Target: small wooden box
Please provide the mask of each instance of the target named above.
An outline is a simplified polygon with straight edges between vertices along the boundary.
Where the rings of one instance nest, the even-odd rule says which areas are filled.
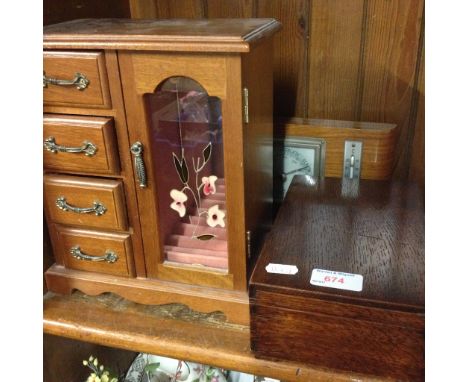
[[[249,323],[248,280],[266,232],[271,227],[273,211],[273,36],[282,25],[274,19],[223,19],[204,20],[82,19],[47,26],[44,30],[44,145],[46,218],[56,261],[46,272],[47,288],[54,293],[72,293],[75,289],[91,295],[109,292],[142,304],[182,303],[200,312],[223,312],[228,321],[244,325]]]
[[[309,178],[296,176],[276,219],[274,226],[264,246],[252,275],[250,287],[252,349],[257,357],[300,361],[321,366],[374,375],[414,381],[424,379],[424,204],[422,191],[415,185],[380,181],[361,180],[359,185],[337,179],[327,178],[312,184]],[[311,277],[313,269],[319,269],[363,275],[363,286],[361,292],[311,285]],[[265,270],[269,263],[296,265],[299,271],[295,275],[269,273]]]

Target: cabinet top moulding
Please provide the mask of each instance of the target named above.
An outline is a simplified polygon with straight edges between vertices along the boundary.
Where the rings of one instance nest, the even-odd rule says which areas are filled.
[[[210,19],[196,20],[182,19],[160,20],[112,19],[83,19],[70,21],[44,27],[43,45],[45,49],[107,49],[130,50],[178,51],[229,52],[237,52],[244,53],[250,51],[250,46],[271,35],[281,28],[281,24],[274,19],[261,18],[249,19]]]

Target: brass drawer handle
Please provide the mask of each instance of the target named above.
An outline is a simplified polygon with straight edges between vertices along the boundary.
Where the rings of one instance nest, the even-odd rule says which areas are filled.
[[[90,81],[88,80],[86,76],[80,73],[76,73],[74,78],[71,80],[67,80],[57,79],[49,77],[46,76],[45,71],[43,74],[43,88],[47,88],[48,84],[56,85],[61,86],[74,86],[79,90],[85,90],[88,85]]]
[[[68,204],[65,197],[61,196],[57,198],[56,202],[56,206],[60,209],[66,211],[70,211],[81,214],[93,213],[97,216],[103,215],[107,210],[107,209],[103,204],[98,201],[94,201],[93,203],[93,207],[85,208],[75,207]]]
[[[44,148],[49,151],[55,153],[59,152],[74,153],[83,153],[87,156],[92,156],[96,154],[97,148],[93,143],[88,141],[84,141],[80,147],[68,147],[61,145],[56,144],[55,139],[53,136],[47,138],[44,142]]]
[[[79,246],[75,246],[70,249],[70,252],[73,257],[79,260],[85,260],[95,262],[100,262],[105,261],[109,263],[114,263],[118,260],[118,256],[113,251],[107,250],[104,256],[91,256],[86,254],[82,252]]]
[[[147,182],[146,171],[142,155],[143,150],[143,146],[140,142],[136,142],[131,146],[131,150],[130,150],[134,157],[134,163],[137,175],[139,181],[139,185],[141,188],[145,188],[147,186]]]

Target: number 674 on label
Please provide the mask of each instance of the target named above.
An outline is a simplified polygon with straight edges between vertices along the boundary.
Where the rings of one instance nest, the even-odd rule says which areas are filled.
[[[327,270],[317,269],[313,269],[310,283],[316,286],[327,287],[339,289],[355,291],[359,292],[362,291],[363,285],[363,276],[358,274],[354,274]]]

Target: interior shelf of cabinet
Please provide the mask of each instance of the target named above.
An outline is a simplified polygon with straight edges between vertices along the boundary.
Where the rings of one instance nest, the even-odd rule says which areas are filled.
[[[49,293],[44,296],[43,328],[45,333],[116,348],[153,354],[206,364],[222,368],[289,381],[389,381],[389,380],[332,370],[296,363],[280,361],[256,359],[250,349],[250,335],[248,327],[224,322],[222,313],[199,313],[192,311],[184,305],[174,304],[155,306],[143,305],[131,302],[112,294],[105,294],[98,296],[87,296],[79,292],[66,296]]]

